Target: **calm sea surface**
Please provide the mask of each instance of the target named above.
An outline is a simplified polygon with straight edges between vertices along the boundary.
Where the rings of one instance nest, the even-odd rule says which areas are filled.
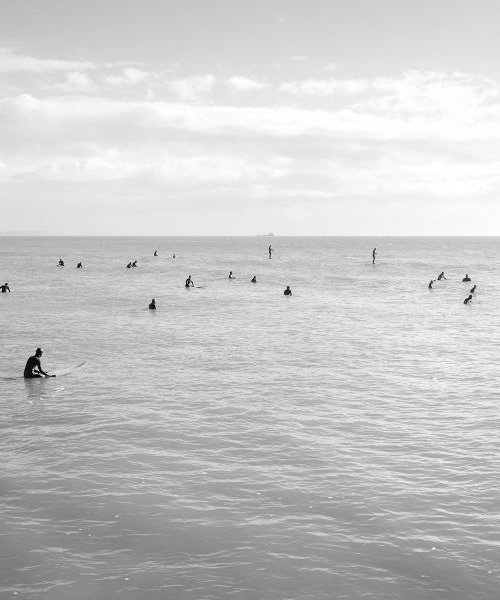
[[[150,600],[259,599],[496,600],[500,595],[500,412],[498,391],[500,344],[500,238],[38,238],[0,238],[0,283],[9,282],[12,294],[0,294],[0,598],[33,600]],[[49,372],[87,361],[81,368],[56,379],[26,381],[20,377],[26,360],[38,345],[45,349],[42,365]],[[478,288],[471,306],[462,304],[471,285],[460,282],[467,271]],[[197,288],[186,290],[183,282],[190,273]],[[443,269],[448,279],[426,287]],[[370,264],[373,246],[378,250],[377,265]],[[126,263],[136,258],[138,269],[125,269]],[[293,297],[283,297],[284,286],[291,285]],[[272,261],[266,256],[269,242],[275,250]],[[159,310],[147,310],[153,296]]]

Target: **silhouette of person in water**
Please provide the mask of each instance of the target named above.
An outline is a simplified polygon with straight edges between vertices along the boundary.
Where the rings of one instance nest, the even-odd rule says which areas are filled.
[[[155,257],[158,256],[157,251],[156,249],[154,252],[154,255]]]
[[[134,260],[132,263],[132,267],[137,267],[137,260]]]
[[[56,377],[56,375],[50,375],[42,369],[40,359],[44,351],[40,348],[37,348],[34,356],[30,356],[27,361],[26,365],[24,369],[24,378],[35,378],[52,377]]]
[[[471,279],[468,275],[467,273],[464,278],[463,277],[462,282],[470,282],[471,280]]]
[[[132,265],[132,264],[130,261],[126,266],[126,268],[130,269]]]
[[[441,279],[445,279],[445,280],[447,279],[444,274],[444,272],[441,272],[438,277],[437,280],[440,281]]]
[[[269,255],[269,259],[273,258],[272,257],[272,253],[275,251],[273,250],[271,245],[269,245],[268,251]]]
[[[433,284],[435,280],[431,280],[428,285],[428,287],[429,289],[433,289]]]
[[[376,253],[376,248],[374,248],[372,252],[372,264],[375,264],[376,257],[377,251]]]
[[[256,283],[257,281],[255,274],[251,280],[252,283]]]
[[[65,266],[64,261],[61,259],[60,259],[58,264],[60,265],[58,266]]]
[[[78,269],[82,268],[82,264],[80,261],[77,265],[77,269]]]
[[[191,275],[189,275],[185,282],[185,288],[194,287],[194,283],[191,278]]]
[[[154,297],[151,301],[151,303],[149,305],[149,309],[154,310],[156,310],[156,305]]]
[[[284,291],[284,295],[289,296],[293,295],[292,294],[292,292],[289,286],[288,285]]]
[[[10,293],[11,291],[8,283],[6,281],[6,283],[0,286],[1,292],[4,293],[8,292]]]
[[[176,258],[176,254],[174,253],[173,252],[172,258],[175,259]]]
[[[477,286],[476,287],[476,283],[470,290],[469,292],[470,294],[474,294]]]
[[[230,271],[228,278],[231,279],[235,279],[235,278],[232,273],[232,271]]]
[[[469,304],[471,302],[472,298],[472,294],[470,294],[464,301],[463,303],[465,304]]]

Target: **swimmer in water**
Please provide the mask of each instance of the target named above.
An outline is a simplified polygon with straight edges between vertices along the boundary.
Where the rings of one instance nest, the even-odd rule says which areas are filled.
[[[61,259],[60,258],[58,265],[61,266],[65,266],[64,261]]]
[[[235,278],[232,273],[232,271],[230,271],[228,278],[231,279],[235,279]]]
[[[463,277],[462,282],[470,282],[471,280],[471,279],[468,275],[467,273],[464,278]]]
[[[8,282],[4,283],[6,284],[0,285],[0,289],[2,293],[11,292]]]
[[[270,244],[268,249],[269,259],[271,259],[272,258],[272,254],[274,251],[271,246]]]
[[[433,289],[433,284],[435,280],[431,280],[428,285],[428,289]]]
[[[76,268],[78,269],[82,268],[82,263],[80,262],[78,263]]]
[[[255,274],[251,280],[252,283],[256,283],[257,281]]]
[[[52,377],[56,377],[56,375],[50,375],[42,369],[40,359],[44,351],[40,348],[37,348],[34,356],[29,357],[26,364],[23,374],[24,378],[35,378]]]
[[[445,279],[445,280],[447,279],[444,274],[444,272],[441,272],[438,277],[437,280],[440,281],[441,279]]]
[[[292,294],[292,292],[289,286],[288,285],[284,291],[284,295],[289,296],[293,295]]]
[[[189,275],[185,282],[185,288],[194,287],[194,283],[191,278],[191,275]]]
[[[154,252],[154,255],[155,257],[158,256],[157,251],[156,249]]]
[[[176,257],[175,253],[173,253],[172,258],[175,259]]]
[[[470,294],[474,294],[477,286],[476,287],[476,283],[470,290],[469,292]]]
[[[372,252],[372,264],[375,264],[376,257],[377,251],[376,253],[376,248],[374,248]]]
[[[156,305],[154,297],[151,301],[151,303],[149,305],[149,309],[154,310],[156,310]]]
[[[465,304],[469,304],[471,302],[472,298],[472,294],[470,294],[464,301],[463,303]]]

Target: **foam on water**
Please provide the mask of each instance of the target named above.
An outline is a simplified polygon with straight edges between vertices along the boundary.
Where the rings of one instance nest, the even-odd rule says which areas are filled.
[[[83,367],[61,380],[1,380],[0,597],[66,600],[89,598],[194,599],[235,597],[253,599],[356,598],[425,600],[496,599],[499,585],[499,412],[497,404],[500,274],[497,267],[500,239],[273,238],[274,260],[267,260],[268,238],[0,238],[0,280],[9,282],[13,293],[0,295],[2,328],[1,375],[20,375],[27,357],[38,346],[44,346],[43,367],[50,371],[87,361]],[[470,285],[460,283],[466,271],[478,286],[472,306],[462,305]],[[443,269],[448,279],[427,290],[427,283]],[[187,274],[204,289],[184,289]],[[138,269],[124,269],[127,261],[138,259]],[[373,246],[379,251],[376,266],[370,264]],[[152,297],[157,300],[157,312],[146,309]],[[282,297],[285,285],[291,285],[293,297]],[[67,267],[56,267],[61,256]]]

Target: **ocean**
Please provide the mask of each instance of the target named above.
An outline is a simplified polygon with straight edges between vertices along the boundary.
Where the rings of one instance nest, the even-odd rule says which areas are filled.
[[[31,600],[135,599],[352,600],[495,600],[500,594],[500,425],[498,360],[500,351],[500,238],[326,238],[258,237],[0,238],[0,283],[9,282],[12,293],[0,294],[1,336],[0,359],[0,598]],[[86,363],[64,377],[25,381],[21,376],[26,360],[40,345],[44,350],[42,365],[48,372]],[[478,288],[470,306],[462,303],[474,282]],[[443,270],[447,279],[428,285]],[[371,260],[372,247],[378,247],[376,265]],[[188,274],[196,287],[184,288]],[[132,260],[138,260],[136,269],[124,268]],[[147,309],[153,297],[158,310]],[[276,252],[268,260],[269,242]],[[473,283],[461,283],[466,272]],[[282,295],[288,284],[294,295]]]

